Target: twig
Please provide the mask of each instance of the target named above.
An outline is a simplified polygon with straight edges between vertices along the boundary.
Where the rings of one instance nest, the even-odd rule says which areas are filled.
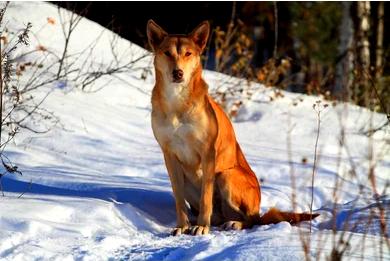
[[[275,40],[274,44],[273,57],[276,58],[277,56],[277,52],[278,36],[278,14],[277,3],[278,2],[274,1],[274,24],[275,36],[274,40]]]
[[[62,20],[61,9],[62,8],[58,7],[58,11],[61,22],[61,24],[63,32],[65,39],[64,47],[62,55],[59,61],[59,68],[57,74],[57,79],[59,79],[61,74],[62,69],[64,64],[66,55],[67,55],[69,42],[70,42],[71,36],[73,32],[76,28],[83,17],[80,13],[80,15],[75,14],[75,12],[71,12],[68,29],[66,31],[65,25],[65,21]],[[89,3],[88,6],[84,9],[82,13],[86,13],[90,5]]]
[[[321,102],[320,100],[313,104],[313,109],[316,111],[317,115],[317,129],[315,146],[314,155],[313,167],[312,171],[311,184],[311,193],[310,212],[311,216],[313,212],[314,190],[314,182],[315,174],[317,166],[317,157],[318,143],[320,134],[321,122],[321,113],[323,109],[327,107],[327,104],[323,105],[325,106],[321,108],[319,107]],[[312,231],[312,221],[310,218],[310,234]]]
[[[0,124],[1,122],[0,130],[0,144],[1,142],[2,134],[3,118],[2,120],[3,108],[3,59],[2,50],[1,39],[0,42]],[[3,13],[1,16],[2,19],[3,15]]]

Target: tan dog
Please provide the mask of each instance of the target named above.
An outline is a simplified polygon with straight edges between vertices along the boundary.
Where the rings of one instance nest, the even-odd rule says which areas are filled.
[[[177,221],[177,226],[173,231],[174,235],[189,233],[193,235],[208,234],[211,225],[221,225],[225,229],[236,229],[249,228],[256,224],[267,224],[288,221],[292,223],[313,218],[318,215],[288,213],[273,209],[261,217],[259,213],[260,201],[260,188],[258,180],[246,160],[236,139],[232,124],[222,109],[208,94],[208,86],[202,78],[201,54],[205,48],[209,35],[210,27],[207,21],[202,23],[188,35],[170,35],[166,32],[153,21],[149,20],[147,27],[147,34],[150,45],[155,55],[154,61],[156,80],[152,95],[152,126],[154,134],[163,152],[172,187],[176,205]],[[187,212],[186,201],[190,205],[191,209],[197,216],[197,225],[191,226]]]

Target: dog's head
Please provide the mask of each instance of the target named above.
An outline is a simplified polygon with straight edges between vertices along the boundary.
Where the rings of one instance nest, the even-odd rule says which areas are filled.
[[[184,84],[188,83],[195,70],[198,69],[201,63],[200,58],[203,51],[206,45],[210,29],[209,23],[206,20],[199,25],[188,35],[170,35],[152,20],[149,20],[147,26],[147,34],[149,43],[155,55],[155,65],[157,70],[161,73],[164,80],[170,83],[179,83]]]

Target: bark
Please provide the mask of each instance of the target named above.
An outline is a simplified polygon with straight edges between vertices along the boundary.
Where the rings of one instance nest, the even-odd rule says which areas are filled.
[[[370,2],[368,1],[361,1],[363,2],[358,2],[358,16],[360,20],[359,31],[359,41],[360,57],[362,64],[363,69],[369,69],[370,63],[370,49],[369,51],[370,46],[369,41],[370,19]]]
[[[358,104],[363,106],[367,106],[369,101],[369,88],[370,66],[370,44],[369,40],[370,22],[370,13],[371,5],[369,1],[361,1],[357,3],[358,30],[357,33],[357,52],[358,58],[356,61],[357,72],[356,79],[357,81],[355,85],[355,99]]]
[[[352,2],[342,2],[342,19],[339,31],[340,42],[338,48],[338,52],[340,59],[337,64],[336,69],[335,84],[334,88],[333,93],[338,99],[345,100],[348,98],[348,94],[351,86],[351,74],[353,70],[353,56],[352,47],[354,31],[353,28],[353,23],[351,15],[351,8]]]
[[[383,68],[383,47],[384,27],[384,3],[383,1],[378,3],[377,16],[378,21],[377,28],[376,57],[376,78],[378,79],[382,76]]]

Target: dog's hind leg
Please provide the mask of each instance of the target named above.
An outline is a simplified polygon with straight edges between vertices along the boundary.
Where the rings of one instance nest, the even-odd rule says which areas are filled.
[[[256,177],[253,173],[249,173],[237,166],[237,168],[229,169],[222,172],[217,176],[217,182],[222,200],[222,211],[225,221],[221,228],[226,230],[233,229],[238,230],[251,227],[259,221],[260,194],[259,185]]]

